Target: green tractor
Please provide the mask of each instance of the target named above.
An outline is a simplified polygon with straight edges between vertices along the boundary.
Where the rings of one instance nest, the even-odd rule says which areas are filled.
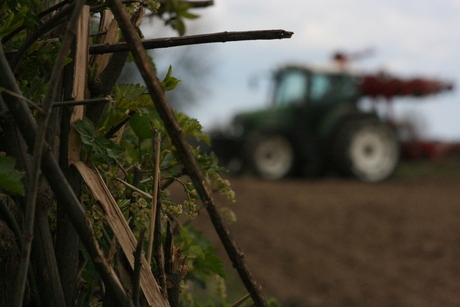
[[[352,73],[343,69],[315,69],[297,66],[287,66],[277,71],[274,80],[274,94],[271,106],[265,109],[236,115],[229,129],[211,135],[214,153],[231,168],[250,169],[262,178],[276,180],[291,175],[316,176],[331,170],[369,182],[378,182],[386,179],[394,173],[400,157],[400,145],[395,126],[389,122],[382,120],[375,111],[364,111],[358,107],[358,102],[363,96],[391,98],[398,95],[425,95],[443,90],[445,85],[435,81],[427,81],[419,79],[404,81],[383,75],[367,76]]]

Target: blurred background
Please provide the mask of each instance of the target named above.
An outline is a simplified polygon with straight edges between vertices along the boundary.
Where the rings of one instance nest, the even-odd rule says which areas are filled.
[[[269,103],[271,73],[280,66],[288,63],[316,65],[328,62],[336,50],[351,53],[371,49],[373,54],[352,64],[358,69],[372,73],[383,70],[401,77],[421,76],[455,82],[460,80],[460,37],[457,33],[460,26],[460,2],[454,0],[388,1],[372,0],[366,1],[348,0],[342,1],[336,0],[314,1],[292,0],[285,3],[269,0],[256,0],[250,1],[236,0],[232,1],[215,1],[213,6],[203,9],[194,9],[194,13],[200,15],[199,19],[188,22],[187,34],[270,29],[282,29],[295,32],[291,39],[264,41],[233,42],[171,48],[152,51],[159,71],[165,71],[172,64],[175,77],[183,80],[178,89],[183,97],[171,100],[181,101],[179,108],[186,113],[200,120],[206,129],[227,124],[235,113],[245,110],[259,108]],[[426,139],[460,140],[460,122],[457,118],[460,107],[460,90],[419,99],[395,99],[396,117],[416,117],[423,125]],[[147,38],[166,37],[176,34],[163,28],[160,20],[144,21],[143,32]]]
[[[458,155],[437,161],[414,161],[402,163],[393,177],[385,182],[370,184],[348,179],[329,177],[314,180],[291,178],[280,181],[266,181],[247,176],[231,178],[238,203],[230,208],[236,213],[237,222],[231,225],[236,241],[245,254],[249,266],[268,297],[276,297],[283,306],[460,306],[460,160]],[[292,39],[219,43],[151,51],[161,78],[172,64],[174,76],[183,80],[169,98],[174,107],[201,121],[206,130],[227,125],[235,113],[267,106],[270,99],[270,78],[275,70],[285,64],[315,65],[328,63],[336,50],[351,53],[372,49],[372,55],[352,63],[355,68],[372,74],[382,70],[397,76],[410,78],[419,76],[457,83],[460,79],[460,2],[456,0],[367,0],[280,1],[266,0],[216,1],[212,7],[195,11],[201,18],[189,22],[187,34],[270,29],[282,29],[294,32]],[[455,90],[428,97],[394,99],[395,119],[411,118],[425,140],[460,141],[460,91]],[[177,35],[163,28],[160,20],[145,21],[142,27],[147,39]],[[229,263],[229,301],[235,301],[246,293]],[[207,215],[203,213],[195,223],[219,246],[222,257],[226,257]],[[135,78],[135,71],[128,68],[122,78]],[[225,200],[218,199],[225,206]]]

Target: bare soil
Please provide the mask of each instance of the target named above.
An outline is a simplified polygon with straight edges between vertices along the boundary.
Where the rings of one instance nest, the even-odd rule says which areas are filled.
[[[416,163],[403,165],[396,177],[383,183],[369,184],[350,179],[332,177],[315,180],[293,179],[275,182],[264,181],[251,177],[229,178],[237,196],[237,204],[230,206],[237,216],[237,221],[230,226],[234,237],[245,255],[249,267],[267,297],[274,297],[284,306],[460,306],[460,161],[425,164]],[[204,230],[217,246],[221,246],[211,226],[207,215],[203,214],[194,224]]]

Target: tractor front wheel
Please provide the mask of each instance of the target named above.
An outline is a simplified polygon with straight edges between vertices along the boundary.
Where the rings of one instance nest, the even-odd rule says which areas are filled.
[[[283,178],[289,175],[292,171],[294,166],[295,158],[294,148],[288,138],[281,134],[275,134],[269,133],[263,134],[259,133],[252,136],[246,146],[246,154],[248,166],[259,176],[268,180],[275,180]]]
[[[359,179],[369,182],[378,182],[386,179],[393,174],[399,161],[399,143],[393,129],[388,125],[375,118],[368,118],[348,122],[342,128],[338,134],[335,143],[334,154],[337,166],[342,173],[353,175]]]

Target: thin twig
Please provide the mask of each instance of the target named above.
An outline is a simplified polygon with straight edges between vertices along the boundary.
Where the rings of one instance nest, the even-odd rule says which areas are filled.
[[[166,236],[164,246],[164,268],[165,274],[168,279],[169,283],[169,286],[167,290],[168,296],[168,300],[171,306],[173,307],[177,307],[176,305],[177,301],[176,297],[173,297],[170,292],[170,286],[175,287],[171,283],[170,277],[171,278],[173,273],[173,257],[174,259],[173,252],[173,235],[171,229],[170,221],[168,219],[166,231]]]
[[[152,199],[152,195],[149,194],[132,185],[125,181],[116,177],[113,178],[115,179],[122,183],[136,192],[137,192],[143,196],[148,198],[151,199]]]
[[[211,218],[213,224],[228,254],[253,300],[257,306],[263,307],[267,306],[267,302],[249,270],[244,259],[244,255],[239,249],[233,239],[231,234],[220,213],[217,208],[209,187],[206,183],[204,176],[196,161],[179,124],[167,100],[158,78],[155,74],[151,63],[133,25],[132,25],[126,12],[119,0],[108,0],[107,2],[113,13],[134,58],[136,64],[145,82],[157,110],[185,168],[187,174],[191,179],[196,188],[199,195]],[[292,33],[284,31],[286,37],[292,35]]]
[[[100,32],[91,33],[90,36],[91,37],[99,36],[104,35],[105,35],[109,32],[105,31],[98,31]]]
[[[168,298],[167,283],[167,279],[165,271],[165,255],[163,246],[163,242],[162,225],[161,216],[163,211],[161,206],[157,206],[155,226],[154,253],[153,257],[154,257],[156,265],[156,269],[154,272],[160,288],[162,294],[166,299]],[[159,194],[157,198],[157,203],[160,203]]]
[[[69,101],[55,102],[53,103],[53,107],[66,107],[82,105],[87,105],[91,104],[100,103],[115,102],[109,97],[100,97],[102,98],[98,98],[79,100]]]
[[[195,1],[189,1],[183,0],[182,3],[186,3],[189,7],[193,8],[197,8],[206,7],[210,6],[214,4],[214,2],[213,0]],[[159,0],[159,2],[161,5],[165,5],[167,1],[165,0]]]
[[[148,242],[147,256],[147,260],[150,264],[151,261],[153,245],[156,218],[158,193],[160,172],[160,155],[161,153],[160,148],[161,136],[160,132],[157,132],[154,137],[154,143],[153,141],[155,154],[154,174],[152,182],[153,187],[152,196],[152,200],[151,205],[152,203],[151,213],[149,233]]]
[[[151,39],[141,41],[145,49],[157,49],[181,46],[212,43],[221,43],[235,41],[260,40],[268,40],[290,38],[294,33],[283,30],[263,30],[257,31],[225,32],[185,36]],[[119,43],[92,45],[89,50],[90,54],[101,54],[108,53],[125,52],[130,50],[130,45],[126,42],[117,42]]]
[[[135,306],[135,307],[139,307],[140,305],[139,299],[140,293],[140,274],[142,261],[141,260],[142,252],[142,248],[144,241],[145,232],[146,228],[143,228],[140,232],[140,233],[136,249],[134,255],[135,259],[133,273],[133,302]]]
[[[45,114],[45,111],[38,105],[34,103],[34,102],[27,98],[22,95],[17,94],[3,87],[0,87],[0,91],[4,91],[11,95],[16,97],[28,103],[33,108],[37,109],[40,113]]]
[[[130,119],[136,112],[130,109],[127,115],[129,116],[119,123],[111,127],[107,133],[106,131],[105,138],[109,139],[113,137],[115,133],[121,129]]]
[[[124,168],[122,164],[116,159],[114,159],[117,165],[124,175],[126,179],[128,177],[128,173],[127,172]]]
[[[98,98],[79,100],[74,100],[53,102],[53,107],[68,107],[82,105],[88,105],[92,104],[101,103],[113,102],[115,101],[110,98],[112,97],[100,97],[102,98]]]
[[[250,294],[249,293],[247,294],[242,298],[236,302],[236,303],[231,306],[233,307],[237,307],[241,306],[244,302],[250,298]]]
[[[5,202],[1,199],[0,200],[0,214],[7,224],[10,229],[12,230],[15,235],[17,240],[16,242],[20,250],[22,249],[24,244],[22,234],[18,224],[17,223],[12,213]]]
[[[17,243],[19,250],[22,250],[24,244],[22,234],[18,224],[12,213],[5,202],[0,198],[0,214],[4,219],[11,230],[12,230],[16,237]],[[34,273],[30,263],[29,262],[28,276],[30,283],[31,287],[33,290],[35,303],[39,306],[41,306],[40,298],[38,294],[38,286],[37,286]]]

